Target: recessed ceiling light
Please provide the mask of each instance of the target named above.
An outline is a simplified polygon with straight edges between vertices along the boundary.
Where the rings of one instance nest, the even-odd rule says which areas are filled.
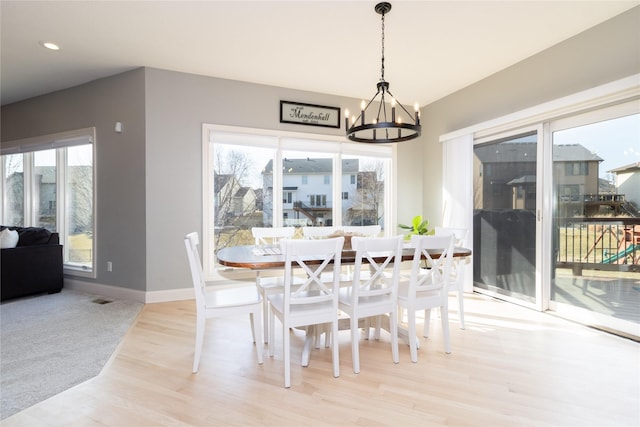
[[[56,51],[60,50],[60,48],[58,44],[52,42],[40,41],[39,44],[47,49]]]

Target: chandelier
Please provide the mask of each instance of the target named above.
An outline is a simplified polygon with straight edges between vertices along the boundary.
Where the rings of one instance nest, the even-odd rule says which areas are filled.
[[[351,125],[349,121],[349,111],[345,109],[345,125],[347,138],[352,141],[370,143],[390,143],[406,141],[416,138],[421,135],[421,129],[419,113],[419,105],[415,103],[415,111],[413,115],[395,98],[389,90],[389,84],[384,78],[384,22],[385,16],[391,9],[391,4],[387,2],[380,2],[375,7],[375,11],[381,15],[382,29],[382,37],[381,76],[380,80],[377,84],[377,92],[367,104],[363,99],[361,106],[361,111],[359,117],[351,116]],[[377,108],[377,112],[367,111],[371,105],[373,111]],[[389,108],[386,101],[390,101],[390,113],[388,116]],[[378,103],[374,103],[379,96]],[[365,118],[370,119],[368,124]],[[398,114],[395,113],[398,106]]]

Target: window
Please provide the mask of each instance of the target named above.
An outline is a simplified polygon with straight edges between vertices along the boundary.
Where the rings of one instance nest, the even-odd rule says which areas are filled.
[[[230,246],[252,244],[251,226],[287,226],[296,227],[295,238],[302,235],[301,226],[341,226],[345,224],[381,224],[384,231],[384,220],[392,217],[391,204],[393,188],[391,167],[396,148],[392,146],[375,147],[347,142],[341,137],[238,128],[204,124],[203,135],[204,166],[203,185],[204,226],[202,242],[203,263],[208,281],[222,278],[222,272],[216,272],[215,254],[218,249]],[[225,270],[224,275],[233,274]],[[311,153],[308,147],[315,147]]]
[[[24,174],[23,160],[24,156],[21,154],[3,155],[3,166],[4,170],[3,179],[3,217],[2,224],[6,225],[25,226],[24,217]]]
[[[588,162],[567,162],[565,166],[565,176],[588,176]]]
[[[65,273],[70,274],[95,276],[94,270],[94,203],[95,191],[93,159],[94,155],[93,145],[95,129],[89,128],[59,134],[8,142],[2,150],[2,192],[3,204],[0,221],[3,225],[43,227],[52,232],[58,232],[64,249],[63,257]]]
[[[35,179],[35,195],[34,199],[36,216],[34,225],[38,227],[42,227],[52,231],[56,230],[57,216],[56,208],[57,204],[57,179],[56,156],[56,150],[43,150],[34,153]]]
[[[327,207],[327,196],[318,194],[319,195],[309,195],[310,205],[312,207],[320,208],[321,207]]]

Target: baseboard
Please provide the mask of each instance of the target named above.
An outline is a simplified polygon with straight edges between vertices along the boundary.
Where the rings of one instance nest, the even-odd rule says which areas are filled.
[[[65,277],[64,284],[65,288],[112,298],[122,299],[144,303],[159,303],[194,299],[194,291],[192,287],[186,288],[157,291],[141,291],[115,286],[83,281],[78,279]],[[220,289],[233,287],[233,285],[228,284],[217,284],[216,288]]]
[[[95,294],[107,297],[122,299],[145,303],[145,292],[137,290],[129,289],[115,286],[83,281],[66,277],[64,279],[64,288],[92,294]]]

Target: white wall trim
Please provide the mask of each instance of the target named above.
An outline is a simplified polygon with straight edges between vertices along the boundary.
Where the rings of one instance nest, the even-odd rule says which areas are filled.
[[[87,282],[73,278],[65,277],[64,280],[64,288],[108,297],[128,300],[145,303],[145,292],[116,286],[101,284],[93,282]]]
[[[631,76],[560,98],[503,116],[448,133],[440,136],[440,143],[473,133],[476,138],[491,136],[497,133],[550,120],[555,120],[566,115],[578,113],[589,109],[619,102],[640,96],[640,73]]]
[[[138,302],[146,304],[190,300],[194,300],[194,291],[193,287],[166,290],[156,291],[143,291],[130,289],[117,286],[88,282],[66,277],[64,279],[64,288],[115,299],[120,299]],[[226,289],[236,287],[239,285],[252,286],[256,285],[254,281],[236,282],[227,281],[207,282],[208,286],[217,289]]]

